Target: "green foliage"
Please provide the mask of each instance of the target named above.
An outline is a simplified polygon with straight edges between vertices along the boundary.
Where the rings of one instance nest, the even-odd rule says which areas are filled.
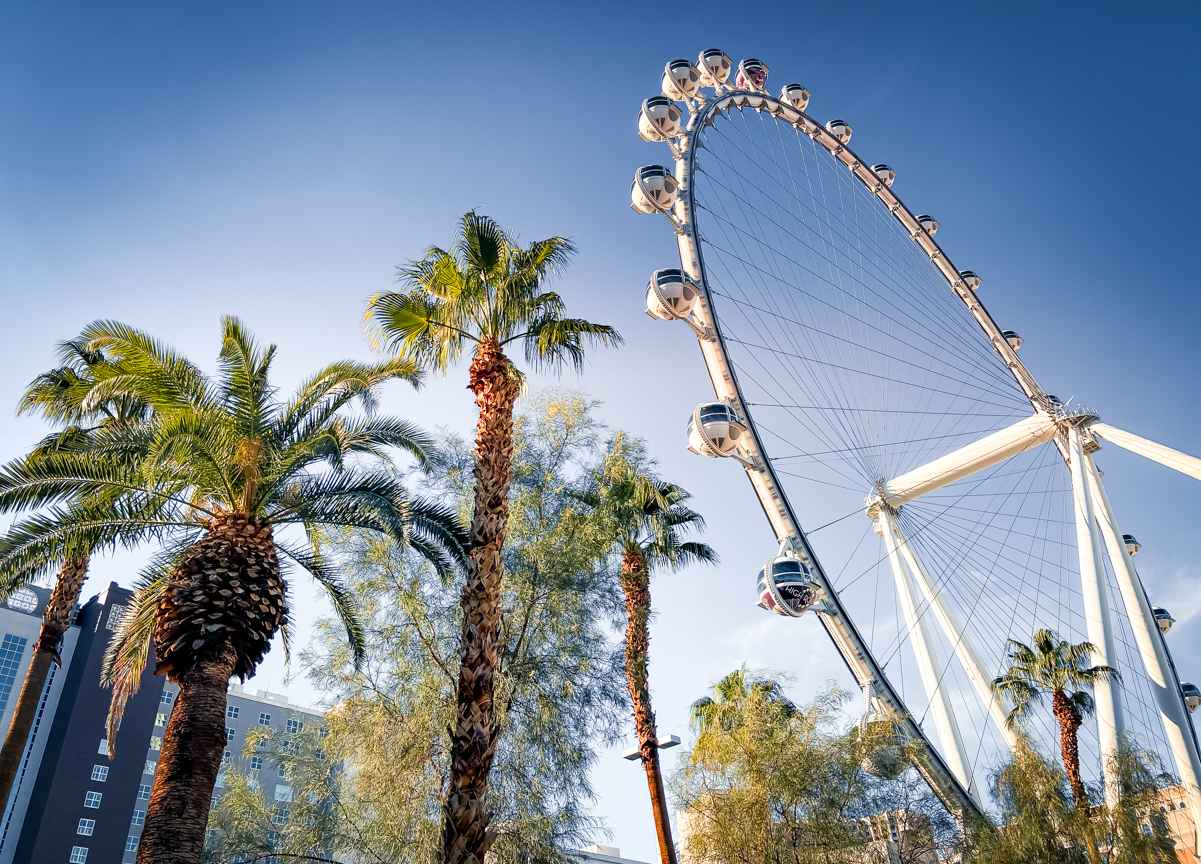
[[[1066,778],[1057,761],[1044,757],[1024,741],[1015,757],[994,774],[992,784],[994,796],[1001,806],[1000,827],[979,823],[969,826],[963,860],[969,864],[1087,864],[1090,860],[1090,841],[1100,864],[1175,864],[1177,858],[1169,826],[1161,809],[1165,802],[1181,796],[1171,794],[1171,778],[1165,777],[1152,754],[1124,749],[1115,767],[1123,794],[1119,805],[1112,810],[1102,805],[1076,809],[1066,791]]]
[[[517,418],[515,475],[505,565],[503,652],[497,692],[503,729],[490,787],[497,837],[492,849],[499,861],[558,862],[563,849],[584,844],[596,827],[585,811],[591,794],[587,776],[597,748],[615,739],[624,708],[620,650],[609,630],[621,613],[608,556],[610,539],[596,524],[574,512],[573,493],[600,461],[603,432],[586,401],[570,394],[550,394],[525,405]],[[346,765],[332,802],[338,814],[331,847],[335,859],[371,862],[430,862],[440,851],[441,807],[449,747],[447,728],[453,719],[459,608],[459,578],[442,578],[419,558],[387,541],[357,532],[339,532],[326,538],[325,551],[345,565],[349,589],[362,610],[367,658],[357,672],[334,619],[323,619],[304,661],[316,686],[336,698],[324,744],[329,759]],[[465,442],[449,436],[442,441],[428,491],[464,509],[470,507],[471,453]]]
[[[39,510],[14,524],[0,544],[0,572],[10,581],[37,576],[56,565],[70,545],[151,545],[160,551],[140,578],[129,610],[105,658],[104,679],[114,685],[114,721],[119,720],[122,703],[134,691],[148,657],[160,598],[178,558],[222,513],[239,513],[272,526],[282,566],[307,571],[328,593],[356,656],[362,655],[362,632],[339,574],[311,541],[316,531],[347,525],[390,536],[448,568],[464,558],[465,534],[452,511],[437,501],[412,497],[388,466],[390,452],[397,448],[427,462],[430,443],[424,434],[404,421],[373,415],[373,391],[388,380],[418,381],[416,369],[402,360],[365,364],[344,361],[329,365],[304,382],[291,400],[279,400],[269,378],[276,346],[260,347],[237,318],[224,318],[216,374],[212,377],[154,337],[119,322],[91,323],[70,346],[86,368],[62,385],[49,380],[33,387],[26,403],[70,420],[86,418],[120,404],[143,420],[136,423],[102,423],[89,429],[87,448],[59,448],[0,467],[0,510]],[[353,417],[347,410],[356,401],[364,403],[367,414]]]
[[[682,842],[690,859],[708,864],[771,864],[775,862],[863,862],[883,851],[870,837],[868,818],[887,811],[912,826],[901,860],[916,862],[948,845],[955,829],[928,793],[911,781],[884,783],[869,777],[861,767],[869,743],[855,732],[840,728],[839,717],[847,698],[843,693],[828,690],[809,705],[797,706],[784,697],[778,683],[737,669],[714,686],[714,695],[694,703],[693,718],[698,737],[686,763],[673,781],[683,811]]]
[[[543,282],[566,265],[575,249],[566,238],[555,236],[522,246],[496,222],[473,211],[463,215],[455,245],[449,250],[431,246],[421,259],[399,270],[399,280],[406,291],[386,293],[374,298],[368,311],[391,350],[421,367],[443,371],[460,358],[467,347],[484,341],[503,346],[521,342],[530,365],[557,368],[566,363],[581,369],[586,343],[620,344],[620,336],[610,327],[564,316],[565,306],[559,294],[542,290]]]

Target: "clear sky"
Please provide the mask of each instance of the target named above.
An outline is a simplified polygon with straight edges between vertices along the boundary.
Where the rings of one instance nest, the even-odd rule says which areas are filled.
[[[1201,246],[1196,237],[1201,122],[1195,110],[1201,15],[1194,4],[937,4],[658,4],[420,3],[154,4],[35,4],[14,0],[0,7],[0,339],[5,347],[0,406],[14,404],[22,385],[52,362],[52,345],[97,317],[121,318],[160,335],[203,363],[215,355],[218,315],[236,312],[281,349],[277,373],[285,384],[335,356],[370,356],[360,317],[367,296],[389,286],[393,266],[448,238],[459,213],[478,207],[529,239],[559,232],[575,238],[581,254],[560,285],[573,313],[619,326],[627,347],[596,356],[583,378],[564,380],[603,401],[603,418],[648,440],[666,475],[694,490],[724,564],[717,570],[662,577],[657,583],[652,680],[662,730],[685,733],[688,704],[737,663],[787,672],[797,698],[846,673],[814,622],[773,620],[753,607],[753,573],[772,552],[770,533],[739,469],[686,454],[682,433],[690,407],[710,394],[698,353],[686,328],[651,321],[641,311],[648,271],[675,262],[672,240],[661,221],[635,216],[626,203],[632,169],[667,155],[633,134],[639,100],[656,93],[664,61],[715,46],[768,61],[774,85],[799,79],[814,91],[811,114],[853,122],[857,153],[898,168],[897,190],[913,208],[939,216],[941,242],[961,265],[984,273],[989,308],[1026,338],[1023,358],[1052,392],[1081,397],[1110,421],[1196,453],[1198,406]],[[1102,457],[1114,504],[1147,546],[1139,565],[1156,601],[1170,603],[1181,623],[1171,636],[1184,676],[1201,677],[1196,516],[1201,486],[1107,447]],[[649,860],[654,851],[641,771],[606,751],[595,772],[598,809],[624,853]],[[463,370],[421,392],[389,391],[389,409],[429,425],[469,430],[471,407]],[[14,457],[42,432],[36,422],[0,411],[0,458]],[[129,561],[98,563],[89,588],[132,578]],[[283,687],[278,657],[271,658],[257,683]],[[299,699],[315,698],[298,679],[288,687]]]

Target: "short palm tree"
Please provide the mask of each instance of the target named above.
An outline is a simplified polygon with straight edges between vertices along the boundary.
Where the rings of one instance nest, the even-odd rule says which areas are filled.
[[[772,679],[754,677],[743,667],[726,675],[713,686],[713,696],[703,696],[691,705],[691,721],[694,728],[702,733],[707,729],[718,729],[728,733],[737,728],[742,721],[744,707],[751,699],[758,699],[771,706],[783,717],[793,717],[797,711],[796,706],[785,696],[781,684]]]
[[[390,379],[418,380],[412,365],[396,360],[381,364],[334,363],[304,381],[290,401],[279,400],[269,378],[275,347],[260,349],[240,322],[228,317],[224,322],[218,372],[214,379],[150,336],[122,324],[98,321],[81,334],[88,349],[104,351],[111,359],[83,402],[86,407],[120,395],[144,402],[154,414],[147,424],[103,430],[85,453],[64,452],[9,464],[0,471],[0,506],[43,508],[11,528],[0,550],[0,568],[15,571],[46,565],[73,538],[159,546],[159,552],[143,574],[106,656],[103,678],[115,688],[108,740],[114,746],[123,703],[133,693],[153,647],[157,670],[181,687],[164,738],[137,858],[138,864],[193,864],[200,860],[211,797],[225,745],[225,694],[231,678],[251,675],[288,617],[286,569],[296,565],[322,584],[345,624],[354,656],[361,657],[363,643],[351,596],[312,540],[321,529],[346,527],[377,532],[414,547],[443,568],[465,559],[466,536],[449,508],[409,497],[386,460],[391,448],[401,448],[423,462],[429,447],[426,436],[405,421],[373,415],[348,416],[344,409],[357,397],[371,404],[376,386]],[[106,454],[139,450],[146,455],[140,460],[109,459]],[[100,506],[94,496],[120,492]]]
[[[664,567],[676,569],[698,562],[715,564],[717,556],[707,544],[683,539],[689,531],[703,529],[703,518],[685,504],[690,495],[680,487],[658,479],[635,464],[619,435],[590,487],[578,495],[606,534],[611,535],[620,558],[620,585],[624,594],[627,617],[625,652],[625,670],[642,764],[646,774],[662,864],[675,864],[676,857],[670,829],[669,812],[660,769],[656,724],[648,681],[649,643],[648,623],[651,610],[650,573]]]
[[[1007,639],[1006,647],[1010,664],[1005,674],[995,679],[992,685],[994,692],[1012,706],[1007,718],[1009,724],[1014,727],[1041,702],[1044,693],[1050,693],[1052,712],[1059,726],[1061,757],[1076,806],[1087,804],[1087,794],[1081,778],[1078,745],[1078,731],[1085,717],[1093,711],[1094,704],[1089,689],[1098,680],[1119,677],[1115,669],[1102,665],[1087,665],[1096,648],[1090,642],[1070,643],[1048,629],[1040,629],[1033,633],[1033,646]]]
[[[51,453],[87,450],[94,434],[108,428],[144,421],[148,414],[145,404],[135,399],[119,396],[84,407],[84,401],[95,382],[95,371],[107,362],[102,352],[89,350],[79,339],[62,342],[57,349],[61,365],[40,375],[29,384],[18,406],[18,413],[37,413],[60,428],[40,442],[26,458],[35,460]],[[20,761],[35,718],[37,707],[52,664],[56,662],[63,637],[68,629],[86,577],[93,547],[76,539],[63,554],[32,653],[0,753],[0,801],[6,801],[20,765]],[[25,573],[0,573],[0,592],[5,598],[28,583],[35,574]]]
[[[523,377],[505,352],[519,344],[529,365],[557,370],[567,363],[581,369],[587,343],[618,344],[619,336],[611,327],[565,317],[561,296],[542,288],[547,278],[565,265],[574,250],[568,239],[555,236],[523,246],[491,219],[471,211],[463,216],[453,249],[430,248],[422,258],[399,271],[399,280],[406,290],[376,297],[368,310],[391,349],[404,361],[442,373],[470,350],[469,385],[479,412],[475,441],[474,495],[467,576],[462,593],[461,654],[443,831],[445,864],[482,864],[487,845],[490,814],[486,800],[488,777],[497,745],[498,727],[493,698],[501,618],[502,552],[506,533],[513,452],[513,411]]]

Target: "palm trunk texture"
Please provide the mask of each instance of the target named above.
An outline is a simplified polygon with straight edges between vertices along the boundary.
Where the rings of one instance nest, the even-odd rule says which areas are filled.
[[[200,864],[212,796],[226,744],[225,719],[227,686],[234,675],[244,678],[254,672],[286,614],[285,593],[270,525],[237,513],[224,513],[212,518],[206,535],[184,553],[158,603],[154,640],[158,671],[181,688],[166,728],[136,864]]]
[[[676,864],[676,853],[672,839],[668,807],[660,767],[656,725],[648,684],[649,634],[648,622],[651,606],[648,569],[642,552],[630,550],[624,554],[621,566],[620,582],[625,596],[627,619],[625,651],[625,669],[634,718],[640,757],[646,775],[658,845],[662,864]]]
[[[236,660],[234,649],[229,646],[220,656],[197,663],[179,681],[180,690],[166,728],[145,823],[136,859],[137,864],[195,864],[201,860],[213,789],[219,772],[226,741],[225,725],[226,691]]]
[[[1059,726],[1060,736],[1061,756],[1075,802],[1077,807],[1087,806],[1087,795],[1081,778],[1078,745],[1078,730],[1082,721],[1077,711],[1062,691],[1055,691],[1052,700],[1053,713]]]
[[[455,726],[451,743],[450,771],[443,827],[443,864],[483,864],[489,841],[488,777],[496,750],[498,729],[494,698],[495,679],[499,664],[500,604],[503,570],[501,557],[508,517],[508,496],[512,474],[513,444],[513,409],[520,387],[516,372],[496,342],[483,342],[477,349],[470,368],[469,386],[479,411],[476,434],[474,478],[475,482],[468,571],[462,594],[461,663],[457,685]]]
[[[31,663],[26,672],[3,745],[0,749],[0,811],[5,806],[20,767],[20,763],[36,716],[37,710],[52,664],[58,661],[63,636],[71,625],[71,618],[87,576],[88,558],[64,560],[44,613],[39,635],[33,646]]]

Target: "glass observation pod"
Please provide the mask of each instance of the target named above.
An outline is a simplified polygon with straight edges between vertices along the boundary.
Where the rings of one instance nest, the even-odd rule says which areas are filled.
[[[1175,622],[1174,618],[1167,609],[1161,607],[1157,607],[1152,610],[1153,617],[1160,632],[1166,635],[1172,628]]]
[[[798,83],[792,83],[782,86],[780,93],[780,98],[783,103],[801,111],[806,109],[811,97],[810,91],[802,85]]]
[[[769,70],[766,64],[755,58],[747,58],[739,62],[736,80],[736,89],[766,92],[766,86]]]
[[[1001,335],[1015,352],[1021,349],[1023,341],[1020,335],[1015,330],[1004,330]]]
[[[688,449],[695,453],[711,457],[729,456],[736,452],[739,440],[748,430],[746,425],[732,408],[724,403],[703,403],[694,409],[688,428]]]
[[[1189,683],[1183,683],[1181,686],[1181,693],[1185,703],[1190,712],[1195,711],[1201,704],[1201,690],[1195,684]]]
[[[701,84],[701,75],[699,71],[692,63],[685,59],[673,59],[666,64],[661,84],[662,93],[669,98],[682,101],[686,101],[696,97]]]
[[[695,305],[700,293],[697,285],[678,268],[667,268],[654,271],[649,281],[646,297],[646,307],[648,315],[659,320],[676,320],[688,317]]]
[[[638,213],[649,214],[670,211],[677,198],[679,186],[673,174],[666,168],[660,165],[651,165],[638,168],[635,173],[631,191],[631,205]]]
[[[982,283],[981,277],[973,271],[969,270],[965,270],[958,273],[962,282],[967,288],[973,292],[977,292]]]
[[[815,605],[820,596],[820,586],[812,579],[809,569],[798,559],[788,556],[781,556],[776,558],[759,571],[757,579],[758,603],[759,607],[779,615],[798,618]]]
[[[700,52],[696,66],[700,76],[700,81],[702,85],[718,88],[723,87],[728,80],[732,70],[732,60],[725,52],[719,49],[707,49]]]
[[[934,236],[939,230],[940,224],[936,218],[927,214],[922,214],[917,217],[918,226],[929,235]]]
[[[896,173],[894,169],[885,163],[879,163],[871,166],[872,172],[878,177],[885,187],[891,188],[896,179]]]
[[[1138,554],[1141,549],[1141,544],[1138,540],[1135,535],[1127,533],[1122,535],[1123,542],[1129,555],[1134,556]]]
[[[849,123],[843,120],[831,120],[826,123],[826,129],[840,144],[844,145],[848,144],[852,137],[853,130]]]
[[[639,135],[644,141],[655,142],[669,140],[679,136],[682,132],[681,122],[682,112],[677,104],[664,96],[654,96],[643,101],[640,112],[637,126]]]

